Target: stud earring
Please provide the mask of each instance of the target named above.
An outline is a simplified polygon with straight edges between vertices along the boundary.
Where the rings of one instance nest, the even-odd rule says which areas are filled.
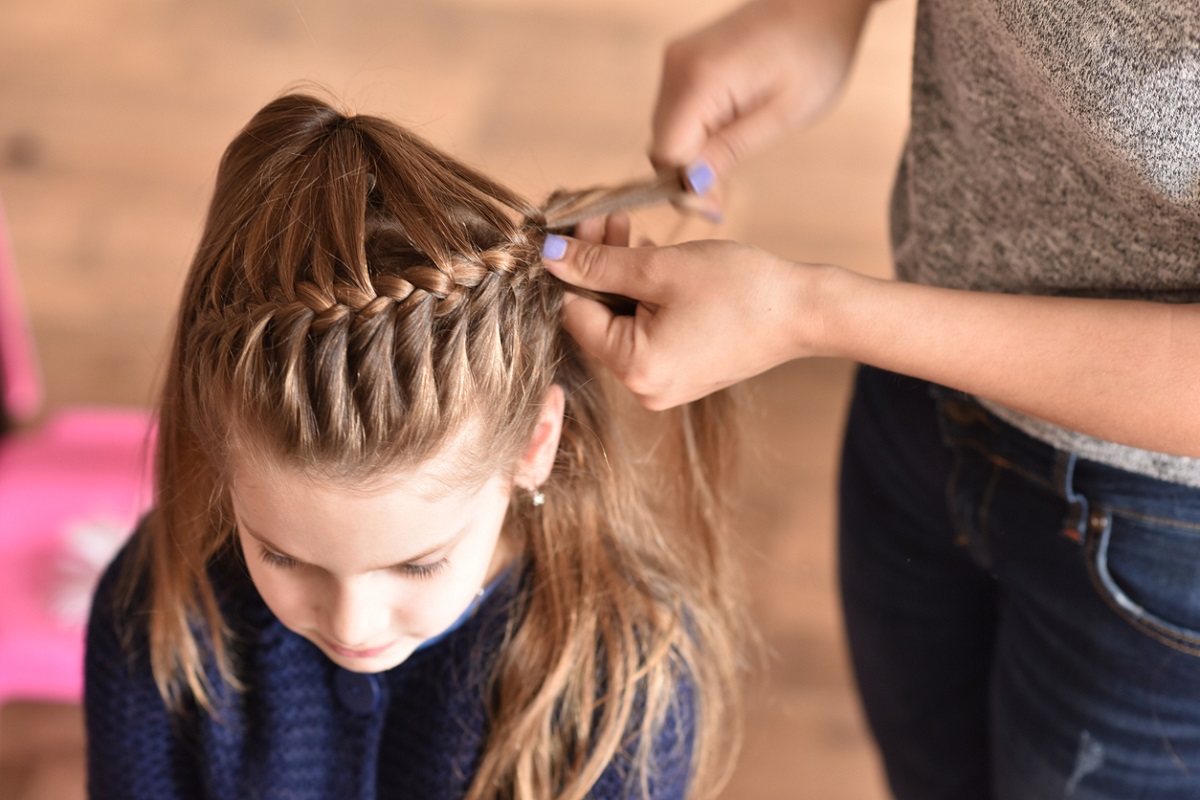
[[[535,507],[542,507],[545,503],[545,495],[538,487],[534,487],[529,491],[531,492],[530,496],[531,504]]]

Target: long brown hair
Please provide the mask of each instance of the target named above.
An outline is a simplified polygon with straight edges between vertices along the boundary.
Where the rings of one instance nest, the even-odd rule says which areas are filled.
[[[659,418],[667,445],[635,459],[615,423],[610,392],[558,323],[564,286],[542,268],[540,253],[546,230],[598,203],[601,208],[615,193],[561,194],[541,209],[384,118],[343,114],[321,99],[293,93],[271,102],[236,136],[222,159],[206,226],[186,283],[160,409],[156,507],[147,521],[126,587],[147,574],[151,661],[160,692],[174,709],[188,696],[213,712],[203,653],[214,652],[221,679],[238,686],[224,624],[205,568],[235,538],[228,508],[227,478],[232,447],[264,448],[268,455],[342,485],[420,465],[468,423],[479,425],[493,466],[513,463],[531,438],[537,408],[551,383],[565,389],[566,410],[561,442],[542,508],[514,502],[505,523],[530,576],[490,680],[489,737],[468,797],[581,798],[633,735],[641,738],[633,776],[644,785],[652,768],[650,747],[684,680],[690,685],[696,708],[692,789],[698,797],[716,793],[731,764],[740,678],[740,609],[724,544],[722,397]],[[647,469],[655,458],[678,461],[672,469]],[[197,642],[196,625],[212,640]]]

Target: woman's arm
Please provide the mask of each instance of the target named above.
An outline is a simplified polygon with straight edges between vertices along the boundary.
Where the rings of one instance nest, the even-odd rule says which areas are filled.
[[[829,272],[824,281],[822,354],[841,356],[946,385],[989,399],[1032,416],[1103,439],[1155,451],[1200,458],[1200,305],[1011,295],[945,289],[872,279],[841,270]]]
[[[795,358],[824,355],[847,358],[950,386],[1083,433],[1150,450],[1200,458],[1200,306],[1127,301],[1035,297],[952,290],[868,278],[836,267],[799,264],[732,242],[698,242],[667,248],[611,248],[570,240],[563,260],[546,262],[548,269],[570,284],[633,296],[641,301],[634,317],[616,317],[597,303],[572,296],[564,309],[564,324],[585,349],[607,364],[648,408],[664,408],[686,402]]]

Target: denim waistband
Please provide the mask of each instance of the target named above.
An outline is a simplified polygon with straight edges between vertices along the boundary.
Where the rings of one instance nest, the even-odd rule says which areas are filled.
[[[1097,438],[1034,418],[990,401],[979,398],[980,403],[998,417],[1029,435],[1060,449],[1077,453],[1090,460],[1167,481],[1200,488],[1200,459],[1145,450]]]
[[[970,395],[930,384],[929,391],[937,403],[942,430],[947,442],[975,448],[1004,463],[1014,471],[1074,502],[1081,496],[1100,498],[1108,510],[1164,514],[1172,517],[1196,519],[1200,514],[1200,488],[1143,474],[1090,458],[1080,452],[1060,448],[1033,436],[1002,419]]]

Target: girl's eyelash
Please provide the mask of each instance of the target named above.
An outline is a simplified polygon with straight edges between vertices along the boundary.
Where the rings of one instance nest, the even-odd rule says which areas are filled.
[[[448,558],[443,558],[438,561],[427,564],[404,564],[398,568],[405,574],[417,578],[429,578],[443,571],[449,564]]]
[[[443,558],[438,561],[427,564],[405,564],[398,567],[401,572],[414,578],[429,578],[443,571],[449,564],[448,558]],[[265,563],[271,566],[284,569],[293,569],[298,566],[298,562],[291,558],[260,547],[259,550],[261,558]]]
[[[297,562],[290,558],[260,547],[260,555],[263,561],[269,565],[276,567],[287,569],[293,568],[297,566]]]

